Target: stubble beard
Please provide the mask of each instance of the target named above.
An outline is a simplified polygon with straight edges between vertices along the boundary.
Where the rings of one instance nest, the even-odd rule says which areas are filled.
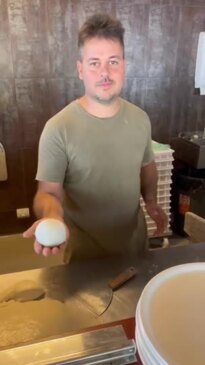
[[[101,96],[96,93],[97,94],[93,95],[94,99],[99,103],[103,105],[109,105],[113,103],[119,96],[120,92],[119,93],[115,93],[110,95],[104,96],[106,97]],[[107,77],[106,77],[102,79],[100,83],[96,85],[97,87],[100,86],[101,82],[111,82],[112,84],[114,83],[113,80],[112,80]]]
[[[107,98],[104,98],[97,95],[94,96],[94,99],[99,103],[105,105],[109,105],[113,103],[113,101],[114,101],[120,96],[117,94],[115,94]]]

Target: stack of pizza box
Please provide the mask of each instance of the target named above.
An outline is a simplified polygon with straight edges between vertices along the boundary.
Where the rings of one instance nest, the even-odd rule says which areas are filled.
[[[173,159],[174,161],[173,155],[173,151],[169,145],[162,144],[152,141],[156,165],[158,173],[157,199],[158,203],[162,208],[166,214],[168,218],[168,225],[166,230],[163,235],[164,236],[172,234],[170,225],[171,223],[171,187],[172,181]],[[156,229],[156,225],[154,221],[150,218],[146,211],[144,202],[142,196],[140,199],[140,204],[145,214],[146,223],[149,237],[153,237]]]

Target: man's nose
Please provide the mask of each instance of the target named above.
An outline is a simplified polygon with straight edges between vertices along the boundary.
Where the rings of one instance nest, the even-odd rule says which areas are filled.
[[[107,63],[102,65],[101,66],[100,71],[100,75],[101,77],[105,77],[108,76],[109,72],[109,68]]]

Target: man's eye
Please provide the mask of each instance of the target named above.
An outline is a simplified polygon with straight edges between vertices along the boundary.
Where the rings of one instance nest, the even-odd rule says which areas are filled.
[[[90,65],[88,66],[95,67],[99,66],[99,62],[92,62],[88,64]]]
[[[113,65],[118,65],[119,62],[116,60],[110,60],[110,64]]]

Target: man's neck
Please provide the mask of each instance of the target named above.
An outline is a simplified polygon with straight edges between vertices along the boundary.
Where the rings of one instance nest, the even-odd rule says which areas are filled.
[[[105,104],[101,103],[97,101],[89,99],[86,95],[78,99],[79,104],[90,114],[97,117],[102,118],[108,118],[114,116],[118,111],[120,107],[120,100],[121,99],[117,98],[111,102],[113,103]]]

